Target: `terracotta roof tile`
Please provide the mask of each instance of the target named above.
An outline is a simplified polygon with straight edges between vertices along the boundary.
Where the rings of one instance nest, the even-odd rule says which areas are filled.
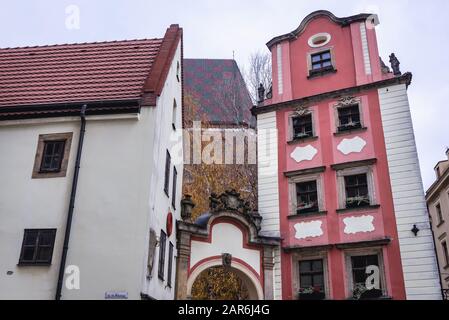
[[[88,43],[0,49],[0,107],[12,107],[22,105],[33,105],[67,103],[98,101],[118,101],[139,99],[143,92],[143,87],[161,47],[163,39],[144,39],[142,40],[129,40],[108,42]]]

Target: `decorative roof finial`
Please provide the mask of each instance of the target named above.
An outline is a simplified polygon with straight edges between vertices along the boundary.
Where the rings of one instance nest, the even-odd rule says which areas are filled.
[[[398,59],[393,52],[390,56],[390,61],[391,67],[395,76],[399,76],[403,74],[401,72],[400,69],[400,63]]]

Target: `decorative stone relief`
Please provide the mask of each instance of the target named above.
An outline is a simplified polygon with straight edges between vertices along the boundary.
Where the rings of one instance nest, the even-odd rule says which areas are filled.
[[[338,107],[342,107],[349,106],[357,104],[359,104],[361,100],[360,99],[360,98],[349,96],[348,97],[344,97],[338,100],[338,103],[334,106]]]
[[[364,149],[367,144],[366,141],[361,138],[357,136],[351,139],[343,139],[337,147],[337,149],[345,155],[347,155],[351,153],[359,153]]]
[[[299,223],[294,226],[296,233],[295,238],[299,240],[304,239],[318,237],[322,236],[324,234],[322,228],[322,221],[313,221],[311,222],[307,222]]]
[[[372,216],[362,216],[360,217],[353,217],[345,218],[343,221],[345,225],[345,229],[344,232],[346,234],[353,234],[367,232],[371,232],[375,231],[375,228],[373,223],[374,221],[374,217]]]
[[[310,145],[309,145],[305,147],[298,147],[290,154],[291,158],[295,160],[298,164],[299,163],[303,161],[309,161],[313,159],[319,151],[317,149]]]

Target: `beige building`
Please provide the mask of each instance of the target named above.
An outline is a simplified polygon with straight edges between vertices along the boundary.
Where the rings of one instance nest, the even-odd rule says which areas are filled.
[[[426,193],[426,199],[431,219],[437,253],[442,285],[445,299],[449,299],[449,252],[448,248],[449,244],[449,148],[446,152],[447,160],[440,161],[435,168],[436,180]]]

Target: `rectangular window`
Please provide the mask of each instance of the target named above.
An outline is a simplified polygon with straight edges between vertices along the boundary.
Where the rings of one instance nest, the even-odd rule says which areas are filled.
[[[69,154],[71,146],[71,142],[73,134],[71,133],[59,133],[55,134],[45,134],[39,135],[32,175],[32,179],[52,178],[65,177],[67,172]]]
[[[169,180],[170,176],[171,158],[170,154],[167,149],[166,155],[165,172],[164,186],[164,190],[168,197],[169,193]]]
[[[361,207],[370,206],[370,200],[368,188],[367,178],[367,174],[360,174],[356,175],[344,176],[346,196],[346,208],[357,208]]]
[[[436,209],[438,220],[438,224],[440,225],[445,222],[444,221],[441,207],[441,205],[439,204],[436,205]]]
[[[302,116],[297,116],[292,118],[293,128],[293,139],[300,139],[304,138],[313,137],[313,129],[312,116],[313,115],[310,114]]]
[[[360,113],[359,106],[358,104],[349,106],[345,107],[342,107],[338,108],[338,112],[339,124],[338,131],[341,132],[362,128]]]
[[[333,69],[332,60],[332,56],[330,50],[314,54],[311,55],[311,73],[315,73],[324,71],[331,70]]]
[[[61,141],[44,141],[44,149],[40,169],[40,173],[60,172],[61,166],[63,158],[65,146],[65,140]]]
[[[353,284],[356,285],[361,285],[365,286],[367,277],[370,276],[366,272],[368,266],[375,266],[379,267],[379,260],[377,255],[368,255],[364,256],[352,256],[351,259],[352,270]]]
[[[303,214],[317,212],[319,211],[318,197],[317,188],[317,181],[309,181],[296,184],[297,197],[297,214]]]
[[[159,243],[159,262],[158,275],[159,279],[164,280],[165,262],[166,241],[166,234],[165,232],[161,230],[161,233]]]
[[[443,243],[442,241],[442,246],[443,252],[445,259],[446,266],[449,266],[449,253],[447,243],[445,240]]]
[[[323,265],[323,260],[310,260],[308,261],[301,261],[299,264],[300,288],[300,299],[305,300],[321,300],[325,298],[324,270]]]
[[[174,246],[172,242],[170,242],[169,245],[169,256],[168,267],[167,282],[167,286],[171,288],[172,286],[172,278],[173,260]]]
[[[176,202],[177,184],[177,171],[175,167],[174,166],[173,173],[173,178],[172,185],[173,183],[172,190],[172,205],[175,210],[176,208]]]
[[[172,126],[174,130],[176,130],[177,110],[177,103],[175,98],[173,102],[172,115]]]
[[[25,229],[21,252],[20,256],[19,265],[49,265],[51,264],[54,245],[56,232],[56,229]]]

